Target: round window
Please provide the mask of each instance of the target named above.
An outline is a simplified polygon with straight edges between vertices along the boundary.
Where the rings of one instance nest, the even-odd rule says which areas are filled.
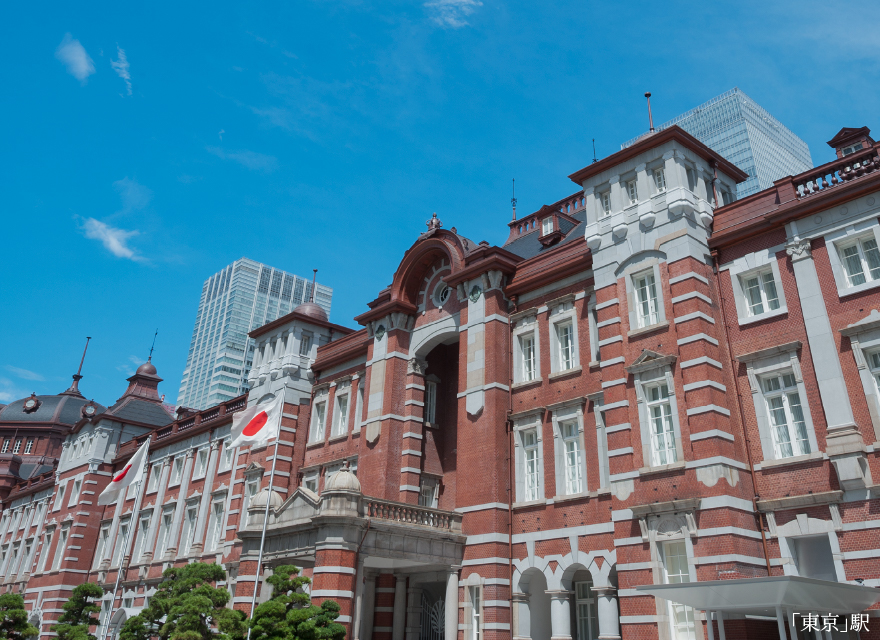
[[[435,288],[433,297],[435,305],[438,307],[442,307],[449,298],[452,290],[447,284],[441,281]]]

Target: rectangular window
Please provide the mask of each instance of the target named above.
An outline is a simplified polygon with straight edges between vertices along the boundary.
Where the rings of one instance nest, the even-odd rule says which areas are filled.
[[[32,438],[28,438],[26,444],[24,452],[25,455],[29,454],[33,451],[34,443],[34,439]]]
[[[696,173],[695,169],[691,167],[687,167],[686,172],[688,188],[691,192],[696,192],[696,188],[697,182]]]
[[[880,393],[880,350],[869,354],[868,361],[869,367],[878,389]]]
[[[422,478],[421,482],[419,500],[419,505],[422,506],[432,508],[437,508],[438,504],[438,484],[436,480],[431,478]]]
[[[61,506],[62,506],[66,490],[67,482],[63,482],[59,487],[53,510],[56,511],[60,510]]]
[[[315,404],[314,419],[314,424],[312,425],[310,431],[311,433],[310,442],[316,442],[324,440],[324,427],[326,408],[326,402],[322,401]]]
[[[597,640],[599,634],[597,610],[595,594],[592,591],[592,582],[578,582],[575,585],[578,640]]]
[[[31,553],[33,545],[33,540],[29,540],[25,542],[23,554],[22,553],[21,565],[18,571],[19,575],[30,571],[30,567],[29,563],[31,559]]]
[[[220,457],[219,470],[221,472],[228,471],[232,466],[234,450],[229,447],[230,441],[227,437],[220,445],[221,449]]]
[[[121,522],[119,528],[119,533],[116,541],[113,558],[110,566],[118,566],[121,556],[122,558],[123,549],[129,542],[128,537],[130,526],[130,521],[126,520],[125,522]]]
[[[469,588],[472,608],[471,609],[471,627],[470,640],[482,640],[481,628],[480,624],[481,620],[481,609],[480,586],[470,586]]]
[[[838,251],[846,274],[848,287],[858,286],[868,281],[880,280],[880,250],[873,236],[867,236],[847,245],[838,245]]]
[[[82,479],[74,479],[73,485],[68,506],[75,506],[78,501],[82,483]]]
[[[302,334],[300,342],[300,350],[299,352],[301,356],[308,356],[311,350],[311,336],[307,334]]]
[[[553,222],[553,217],[547,217],[542,220],[542,235],[546,235],[552,232],[554,227]]]
[[[3,442],[2,453],[7,453],[10,447],[11,439],[7,439]]]
[[[47,561],[48,556],[52,541],[53,536],[51,532],[49,532],[44,535],[43,542],[41,549],[40,559],[38,565],[38,572],[44,571]]]
[[[208,449],[203,448],[196,452],[193,475],[193,479],[201,478],[205,475],[207,466],[208,456]]]
[[[580,436],[577,421],[568,421],[560,425],[562,436],[564,451],[565,477],[565,486],[567,495],[577,494],[583,492],[583,472],[582,463],[583,459],[580,442]]]
[[[318,493],[318,473],[312,473],[303,478],[303,486],[309,490],[316,494]]]
[[[558,323],[555,325],[559,350],[559,370],[562,371],[574,368],[575,367],[573,325],[569,322],[564,323]]]
[[[252,477],[247,480],[245,491],[245,499],[244,508],[245,512],[244,519],[244,526],[248,526],[250,518],[250,511],[249,509],[252,498],[258,493],[260,484],[260,478],[256,477]]]
[[[150,468],[147,489],[148,492],[152,492],[157,491],[159,483],[159,479],[162,463],[154,463]]]
[[[185,556],[189,554],[192,544],[195,532],[198,513],[198,506],[189,506],[186,511],[180,541],[178,553],[179,556]]]
[[[811,452],[803,411],[795,377],[792,372],[763,378],[761,384],[767,406],[770,419],[771,434],[777,459],[808,454]]]
[[[653,271],[633,276],[633,281],[637,308],[638,324],[639,328],[647,327],[658,323],[659,319],[656,286]]]
[[[535,380],[536,376],[535,357],[535,343],[534,334],[530,334],[519,337],[522,359],[522,371],[523,381],[530,381]]]
[[[681,541],[663,543],[664,579],[666,584],[673,584],[690,583],[690,578],[686,548],[686,543]],[[668,601],[671,632],[673,640],[695,640],[694,610],[684,605]]]
[[[13,454],[18,454],[20,451],[22,444],[22,439],[17,439],[15,442],[14,448],[13,450]]]
[[[331,436],[337,436],[346,434],[348,430],[348,395],[346,394],[336,397],[336,408]]]
[[[161,560],[165,554],[172,525],[173,517],[173,511],[167,511],[162,514],[162,516],[158,533],[154,560]]]
[[[525,468],[525,476],[524,480],[525,492],[525,501],[539,500],[540,461],[538,454],[538,442],[536,429],[523,432],[522,438],[524,454]]]
[[[857,151],[862,149],[863,147],[862,143],[857,143],[857,144],[845,147],[843,150],[843,155],[846,156],[856,152]]]
[[[637,179],[632,179],[634,180],[627,181],[626,185],[627,193],[629,200],[630,204],[635,204],[638,202]]]
[[[69,527],[65,527],[61,529],[52,566],[53,571],[59,568],[64,556],[66,549],[66,545],[69,533]]]
[[[605,215],[610,215],[611,211],[611,198],[610,191],[606,191],[601,194],[601,201],[603,213]]]
[[[183,456],[178,456],[174,458],[170,475],[169,486],[181,484],[180,483],[182,479],[183,468],[185,457]]]
[[[752,274],[741,278],[743,290],[746,296],[749,316],[756,316],[772,310],[779,309],[780,305],[777,289],[772,270]]]
[[[674,463],[677,459],[671,407],[667,385],[665,383],[645,388],[646,404],[649,418],[651,433],[651,441],[653,464],[656,466]]]
[[[132,555],[132,563],[138,563],[145,549],[146,541],[149,532],[150,524],[150,516],[140,517],[139,524],[134,551]]]
[[[425,388],[425,399],[424,414],[425,422],[433,426],[436,422],[436,412],[437,390],[437,386],[436,382],[430,381],[426,381]]]
[[[221,531],[223,524],[223,520],[224,506],[222,501],[215,501],[212,505],[211,513],[208,530],[208,534],[205,546],[205,551],[212,551],[217,549],[221,539]]]
[[[109,540],[109,534],[110,524],[101,527],[98,538],[94,560],[93,569],[97,569],[102,562],[104,554],[107,549],[107,544]]]
[[[665,168],[659,168],[654,170],[653,174],[656,191],[658,193],[662,193],[666,191]]]

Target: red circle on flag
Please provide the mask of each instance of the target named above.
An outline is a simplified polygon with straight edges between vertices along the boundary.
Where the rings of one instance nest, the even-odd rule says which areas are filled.
[[[118,482],[122,480],[127,474],[131,467],[131,465],[126,465],[123,469],[117,476],[113,478],[112,482]]]
[[[264,411],[262,411],[253,418],[250,421],[244,428],[242,432],[243,436],[252,436],[257,434],[268,421],[268,414]]]

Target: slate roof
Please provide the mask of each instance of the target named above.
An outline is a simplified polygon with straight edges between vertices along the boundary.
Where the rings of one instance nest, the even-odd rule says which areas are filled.
[[[24,480],[41,475],[54,469],[53,465],[46,464],[22,463],[19,468],[18,477]]]
[[[83,418],[81,408],[90,401],[82,397],[70,395],[41,395],[36,396],[41,403],[36,411],[29,413],[23,411],[24,404],[27,398],[14,401],[0,410],[0,424],[12,422],[47,423],[59,423],[69,425],[73,425]],[[98,415],[107,409],[103,406],[95,403]]]
[[[526,259],[531,258],[550,251],[584,235],[586,216],[586,209],[582,209],[569,215],[579,221],[576,225],[562,216],[558,217],[560,230],[566,235],[558,242],[549,246],[543,246],[540,241],[540,230],[538,229],[518,238],[507,244],[502,248]]]
[[[173,422],[174,418],[159,403],[142,400],[136,397],[128,396],[123,398],[105,412],[104,416],[117,418],[122,421],[126,420],[158,426],[164,426]]]

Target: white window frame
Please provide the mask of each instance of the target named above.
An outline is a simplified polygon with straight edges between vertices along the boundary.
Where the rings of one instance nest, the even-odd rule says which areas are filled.
[[[220,444],[220,453],[218,459],[218,464],[217,473],[223,473],[232,469],[235,458],[235,451],[233,448],[229,448],[230,441],[231,439],[227,437],[222,440]]]
[[[514,355],[514,384],[532,384],[541,382],[540,334],[537,316],[537,309],[531,309],[521,317],[516,315],[510,320],[516,323],[512,336]],[[523,343],[523,338],[532,338],[534,365],[534,377],[526,380],[525,373]]]
[[[428,376],[425,380],[424,403],[424,421],[427,426],[433,427],[437,426],[436,412],[437,406],[437,402],[438,382],[435,376]]]
[[[652,467],[662,467],[680,461],[675,443],[675,432],[672,413],[673,409],[669,391],[669,386],[665,379],[648,384],[644,384],[642,388],[647,412],[647,422],[650,433],[650,440]]]
[[[842,330],[842,334],[849,338],[852,351],[866,398],[871,419],[876,439],[880,441],[880,367],[874,365],[874,355],[880,355],[880,313],[872,311],[866,318]]]
[[[97,545],[93,563],[93,570],[96,570],[100,565],[104,558],[104,555],[107,550],[107,545],[110,541],[110,529],[112,525],[108,522],[101,525],[99,529],[99,533]]]
[[[658,291],[659,287],[658,282],[653,270],[648,270],[631,275],[633,291],[633,302],[635,306],[637,329],[643,329],[660,324],[660,312],[659,303],[660,297]],[[644,308],[646,302],[648,305],[647,314]],[[644,300],[642,293],[643,289],[645,293]]]
[[[666,192],[668,188],[665,173],[665,166],[660,166],[653,169],[651,173],[654,185],[655,194],[661,194]]]
[[[56,494],[56,498],[53,507],[53,512],[61,509],[64,499],[67,487],[69,480],[65,480],[58,484],[58,488]]]
[[[355,411],[354,432],[359,432],[361,428],[364,404],[365,384],[365,371],[357,375],[357,391]]]
[[[482,585],[471,585],[467,587],[469,608],[467,611],[468,615],[468,640],[483,640],[483,619]]]
[[[810,456],[820,455],[814,428],[807,390],[805,386],[797,352],[801,347],[801,342],[793,342],[737,357],[738,361],[746,363],[748,380],[752,394],[752,402],[759,430],[763,460],[759,461],[760,465],[770,461],[795,462],[804,459],[801,455],[784,458],[777,458],[770,418],[763,390],[762,379],[769,376],[790,373],[795,377],[796,387],[801,403],[811,453],[805,455]]]
[[[777,253],[784,251],[784,247],[779,246],[745,255],[732,263],[728,268],[738,317],[738,322],[740,326],[762,321],[788,313],[785,291],[782,282]],[[748,279],[769,271],[772,275],[778,297],[779,308],[772,310],[767,307],[761,314],[753,314],[751,308],[745,284]]]
[[[554,221],[553,216],[548,216],[542,219],[541,224],[542,236],[550,234],[554,231]]]
[[[440,485],[439,478],[432,476],[423,475],[420,481],[419,506],[438,509],[439,499],[439,489]]]
[[[247,527],[250,521],[250,514],[249,509],[252,498],[260,491],[262,476],[262,470],[246,474],[245,479],[243,507],[243,518],[244,526]]]
[[[596,431],[597,453],[599,477],[599,490],[608,488],[610,484],[610,466],[608,454],[607,426],[603,407],[604,403],[604,392],[599,392],[586,397],[592,402],[592,409],[595,422]]]
[[[566,299],[555,304],[552,302],[548,304],[550,308],[549,323],[549,333],[551,357],[551,374],[572,372],[581,369],[579,346],[578,326],[574,295],[573,294]],[[560,330],[565,327],[570,327],[571,331],[570,358],[570,366],[563,368],[564,355],[560,335]]]
[[[837,287],[839,298],[857,294],[863,291],[880,287],[880,279],[866,279],[870,276],[869,269],[865,271],[866,282],[858,285],[851,285],[842,257],[842,252],[845,247],[850,246],[855,242],[862,242],[866,239],[874,239],[880,249],[880,227],[875,216],[867,220],[846,227],[825,235],[828,258],[830,263]]]
[[[311,444],[324,441],[326,433],[327,407],[329,394],[325,391],[321,394],[315,396],[312,412],[312,418],[309,427],[309,434],[308,443]]]
[[[320,488],[320,474],[318,470],[313,470],[303,475],[302,486],[307,489],[308,489],[317,495]],[[313,485],[313,488],[308,485]]]
[[[35,442],[35,438],[27,438],[23,455],[29,455],[33,450]]]
[[[70,524],[62,524],[59,534],[54,557],[50,571],[57,571],[60,567],[66,552],[66,547],[69,540]]]
[[[606,217],[612,215],[611,190],[609,189],[606,190],[599,193],[600,217]]]
[[[194,458],[193,467],[192,480],[197,480],[205,477],[208,465],[210,453],[210,449],[207,447],[201,447],[196,450],[193,457]]]
[[[310,357],[311,352],[312,348],[313,338],[312,334],[305,331],[301,333],[299,345],[299,355],[302,357]]]
[[[188,502],[185,506],[181,526],[181,531],[177,553],[178,557],[187,557],[189,554],[195,541],[195,536],[198,525],[199,507],[199,503],[194,500]],[[190,519],[190,514],[194,515]]]
[[[20,452],[23,442],[23,438],[17,438],[16,437],[15,442],[13,449],[13,454],[17,454]]]
[[[73,484],[68,503],[68,507],[73,507],[77,505],[79,500],[83,485],[84,479],[82,474],[74,477],[72,480]]]
[[[634,206],[639,202],[638,185],[638,177],[633,177],[633,178],[625,181],[624,186],[625,194],[627,198],[628,206]]]
[[[223,526],[225,511],[225,494],[221,497],[215,497],[210,504],[210,510],[208,521],[208,525],[204,547],[204,552],[212,552],[217,551],[222,547],[223,539]]]
[[[181,454],[174,457],[171,462],[171,467],[169,475],[169,481],[168,486],[171,487],[180,485],[183,478],[185,467],[185,462],[186,458],[185,454]]]
[[[346,381],[343,383],[337,384],[334,396],[333,408],[333,418],[330,435],[331,438],[347,435],[349,430],[349,421],[351,406],[350,381]],[[340,406],[344,400],[345,408]]]
[[[628,336],[638,332],[649,331],[660,327],[666,323],[667,319],[665,307],[665,294],[663,290],[663,282],[660,276],[660,261],[655,258],[648,258],[637,263],[624,270],[623,274],[626,287],[629,328]],[[640,308],[635,284],[638,278],[649,272],[653,274],[656,296],[656,302],[657,322],[649,325],[642,325],[640,319]]]
[[[543,439],[542,435],[543,425],[543,410],[536,411],[514,418],[515,478],[517,503],[526,503],[543,502],[545,497]],[[537,451],[536,463],[537,461],[536,496],[527,496],[527,449],[533,449],[531,445],[527,445],[527,434],[532,432],[536,435],[536,443],[533,448]]]
[[[774,457],[778,460],[810,455],[813,451],[810,446],[802,402],[793,370],[780,370],[758,377],[767,414],[770,419],[770,431],[774,447]],[[784,426],[788,441],[783,441],[779,436],[779,426],[776,416],[784,416]],[[802,433],[798,427],[798,423],[803,423]],[[796,403],[791,399],[796,395]],[[792,453],[786,455],[786,449]],[[799,421],[797,413],[801,414]]]
[[[3,444],[1,453],[6,453],[9,451],[10,445],[13,440],[13,438],[5,438]]]
[[[594,293],[590,295],[587,305],[587,309],[590,351],[590,364],[597,363],[600,361],[600,351],[598,333],[598,316],[596,295]]]
[[[141,512],[137,522],[138,526],[135,535],[135,545],[132,554],[132,563],[135,564],[139,563],[141,558],[146,550],[146,544],[150,534],[151,516],[151,511]]]
[[[578,400],[551,407],[552,413],[551,421],[553,427],[556,488],[556,496],[562,496],[582,495],[588,492],[587,471],[585,449],[583,410],[583,400]],[[576,446],[575,450],[577,469],[570,471],[570,458],[568,448],[569,443]],[[579,477],[580,483],[579,488],[573,488],[569,486],[569,476]],[[574,430],[573,437],[567,437],[566,428],[570,424]]]
[[[161,472],[163,462],[157,462],[150,465],[149,476],[147,486],[147,494],[158,491]]]
[[[132,520],[131,516],[126,516],[121,518],[119,523],[116,537],[111,554],[111,567],[118,567],[121,560],[124,556],[123,547],[131,542],[128,538],[128,530],[130,530]]]
[[[654,366],[634,371],[634,384],[636,392],[642,450],[642,460],[643,468],[648,469],[665,468],[675,464],[684,464],[684,455],[674,379],[672,373],[672,358],[668,358]],[[653,422],[650,409],[649,395],[650,389],[663,384],[666,385],[669,394],[668,401],[670,408],[674,439],[675,451],[675,461],[664,464],[656,464],[654,453]]]
[[[689,560],[690,552],[688,539],[679,539],[659,542],[663,584],[680,583],[686,582],[682,578],[686,577],[688,582],[694,582]],[[677,604],[666,600],[669,623],[669,632],[671,640],[696,640],[696,628],[699,622],[693,609],[684,605]],[[684,552],[684,562],[686,571],[673,574],[669,572],[670,550],[673,545],[682,545]],[[690,623],[690,633],[686,630],[683,635],[676,630],[675,613],[680,607]]]

